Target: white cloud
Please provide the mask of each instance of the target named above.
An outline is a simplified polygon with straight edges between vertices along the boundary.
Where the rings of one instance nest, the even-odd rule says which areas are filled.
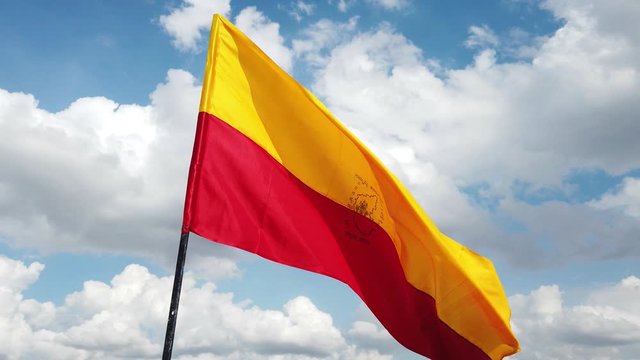
[[[339,11],[344,13],[345,12],[347,11],[350,6],[354,4],[356,0],[337,0],[336,5]],[[329,0],[330,3],[333,3],[333,0]]]
[[[631,0],[592,0],[588,1],[574,0],[546,0],[542,2],[542,7],[551,11],[557,18],[564,19],[570,22],[594,28],[600,33],[607,36],[620,38],[632,43],[632,49],[629,50],[637,51],[637,46],[640,45],[640,35],[637,30],[637,17],[640,12],[640,5],[637,1]]]
[[[498,43],[495,45],[500,45],[498,49],[502,55],[513,58],[517,60],[529,61],[537,55],[542,45],[548,40],[548,36],[541,35],[535,36],[528,32],[518,27],[515,27],[510,29],[506,35],[502,39],[497,38]]]
[[[293,55],[291,50],[284,43],[284,39],[280,34],[280,27],[278,23],[270,21],[266,16],[255,7],[251,6],[244,9],[236,16],[235,21],[236,26],[251,39],[269,56],[281,67],[286,71],[290,70],[292,66],[292,59]]]
[[[627,177],[623,181],[619,189],[614,193],[610,193],[603,195],[599,200],[589,203],[594,207],[600,209],[620,209],[627,215],[631,217],[640,218],[640,179],[638,178]]]
[[[202,47],[201,40],[204,33],[208,33],[214,13],[219,13],[227,17],[231,14],[230,0],[185,0],[181,7],[174,9],[167,15],[160,16],[159,21],[165,31],[172,36],[174,46],[182,51],[199,51]],[[243,8],[235,18],[235,24],[275,61],[286,70],[290,70],[292,63],[292,52],[284,43],[284,39],[280,34],[280,25],[270,20],[254,6]],[[298,1],[292,5],[294,14],[298,17],[311,15],[314,10],[314,4]]]
[[[400,35],[385,29],[365,34],[334,50],[332,61],[324,70],[317,87],[333,108],[345,109],[359,117],[367,117],[366,127],[389,131],[398,138],[410,142],[418,151],[418,155],[439,154],[433,160],[444,172],[462,180],[503,181],[507,179],[518,179],[539,183],[558,183],[569,169],[577,167],[601,167],[613,173],[623,172],[640,166],[638,158],[629,154],[639,145],[626,134],[637,129],[631,111],[619,101],[635,106],[634,98],[640,85],[639,76],[629,68],[599,64],[597,58],[585,53],[575,56],[574,51],[581,51],[581,41],[597,42],[598,52],[607,47],[608,42],[594,34],[580,34],[580,42],[567,41],[559,44],[561,36],[552,37],[542,48],[531,64],[497,64],[491,50],[478,53],[474,64],[465,69],[448,71],[444,79],[438,79],[420,56],[420,51]],[[632,58],[626,58],[626,50],[614,44],[611,53],[620,50],[620,59],[635,67]],[[394,127],[389,127],[385,119],[394,119]]]
[[[327,104],[330,109],[372,147],[406,182],[437,224],[458,239],[476,247],[493,247],[521,265],[532,264],[535,254],[554,253],[553,261],[565,262],[577,257],[588,258],[639,256],[635,242],[638,225],[627,219],[589,205],[554,202],[537,205],[527,204],[514,197],[514,184],[531,184],[531,191],[550,189],[567,194],[566,176],[576,169],[601,169],[616,176],[640,168],[640,145],[635,136],[640,130],[636,114],[640,112],[640,43],[632,26],[608,24],[619,14],[624,19],[640,15],[636,5],[620,0],[607,9],[599,0],[591,7],[568,1],[547,1],[544,5],[565,23],[548,38],[532,38],[524,34],[513,34],[507,45],[522,50],[516,62],[500,62],[496,60],[504,49],[479,49],[473,63],[462,69],[434,69],[432,61],[423,58],[420,49],[390,27],[385,25],[340,41],[319,64],[313,89]],[[493,205],[487,209],[473,196],[464,195],[460,189],[479,186]],[[477,28],[475,41],[499,45],[500,40],[487,29]],[[436,189],[448,189],[442,197]],[[521,226],[528,230],[524,234],[516,230]],[[530,58],[530,62],[521,61],[521,57]],[[412,149],[408,156],[402,149]],[[524,50],[528,38],[532,43]]]
[[[158,277],[139,265],[129,265],[109,282],[86,281],[81,290],[68,295],[60,306],[24,298],[22,293],[28,285],[36,280],[43,267],[36,262],[28,266],[19,261],[0,256],[0,279],[24,279],[14,286],[0,286],[0,335],[4,340],[0,353],[0,357],[10,359],[34,358],[43,359],[123,359],[128,358],[149,359],[158,358],[161,354],[172,281],[172,277]],[[187,272],[184,279],[173,355],[177,359],[306,359],[310,360],[369,359],[391,359],[376,350],[347,343],[339,329],[334,326],[331,316],[321,311],[307,297],[297,297],[284,304],[281,310],[262,309],[247,300],[237,301],[231,293],[220,293],[212,282],[197,283],[192,273]]]
[[[367,0],[368,2],[377,6],[379,6],[389,10],[399,10],[405,8],[410,4],[410,0]]]
[[[202,33],[209,30],[213,13],[220,13],[225,16],[229,16],[231,11],[230,0],[184,0],[185,2],[182,7],[172,10],[170,14],[161,16],[159,20],[164,29],[174,38],[173,43],[177,48],[183,51],[197,51],[201,49],[201,43]],[[250,6],[241,10],[235,18],[235,25],[248,36],[268,55],[285,70],[290,70],[292,66],[292,51],[285,45],[284,40],[280,33],[280,25],[270,20],[254,6]],[[299,0],[293,5],[295,12],[298,16],[309,15],[313,12],[313,5]]]
[[[78,99],[67,108],[57,113],[51,113],[38,107],[37,102],[31,95],[0,90],[0,183],[0,237],[2,241],[18,248],[36,249],[41,252],[92,251],[144,256],[173,267],[179,233],[187,171],[193,142],[200,90],[192,75],[182,70],[170,70],[164,83],[160,84],[151,95],[151,105],[119,104],[102,97]],[[192,270],[205,277],[237,276],[239,272],[234,262],[228,259],[233,252],[202,241],[195,236],[191,246],[198,250],[190,255],[189,260]]]
[[[210,27],[213,14],[218,13],[228,17],[231,9],[230,4],[230,0],[184,0],[181,6],[172,10],[169,14],[160,16],[159,21],[164,30],[173,38],[173,45],[180,50],[185,51],[197,51],[199,43],[202,37],[202,31],[206,32]]]
[[[315,10],[315,4],[306,2],[301,0],[299,0],[291,5],[291,9],[289,10],[289,14],[298,22],[302,21],[303,17],[312,15]]]
[[[634,121],[640,85],[639,65],[633,55],[637,48],[621,45],[630,41],[620,35],[615,37],[583,24],[595,22],[598,14],[589,14],[587,18],[568,18],[567,23],[544,43],[530,63],[496,63],[494,51],[479,51],[474,63],[463,69],[447,69],[443,76],[436,76],[419,50],[405,38],[388,27],[359,35],[334,48],[330,62],[317,72],[321,77],[314,87],[336,111],[346,115],[341,118],[357,128],[370,130],[401,142],[410,142],[418,158],[432,159],[438,168],[459,180],[501,182],[517,179],[544,184],[559,183],[570,168],[599,167],[616,174],[640,167],[640,161],[635,155],[638,144],[629,134],[637,132],[638,123]]]
[[[315,5],[311,3],[307,3],[301,0],[298,0],[295,4],[295,5],[298,10],[306,15],[310,15],[314,13]]]
[[[3,274],[2,281],[0,288],[6,291],[20,292],[36,281],[44,267],[42,263],[35,262],[26,267],[23,262],[12,260],[0,254],[0,274]]]
[[[353,323],[351,328],[347,332],[348,337],[355,343],[364,348],[376,349],[382,353],[389,353],[399,346],[397,343],[391,336],[388,331],[377,322],[374,322],[358,320]]]
[[[512,320],[517,335],[521,342],[522,352],[513,359],[614,359],[627,360],[636,359],[640,349],[640,309],[637,300],[640,295],[640,279],[631,276],[614,285],[592,290],[580,305],[564,306],[562,293],[559,287],[555,285],[541,287],[528,294],[520,294],[509,297],[512,309]]]
[[[477,26],[474,25],[469,28],[469,36],[465,42],[465,46],[469,48],[475,48],[494,47],[498,46],[500,42],[498,37],[487,25]]]
[[[293,49],[295,56],[304,59],[305,65],[316,66],[325,65],[329,60],[329,50],[341,42],[351,37],[357,28],[358,22],[358,17],[352,17],[346,22],[337,22],[327,19],[322,19],[304,29],[299,37],[293,41]]]

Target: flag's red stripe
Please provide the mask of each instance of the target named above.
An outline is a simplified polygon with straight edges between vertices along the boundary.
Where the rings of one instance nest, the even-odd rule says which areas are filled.
[[[214,116],[200,112],[198,137],[190,176],[184,228],[209,239],[243,249],[284,264],[331,276],[346,283],[360,296],[382,323],[397,340],[408,348],[434,359],[490,359],[480,349],[455,332],[437,317],[434,299],[410,285],[405,278],[397,253],[389,236],[373,222],[353,211],[328,199],[305,185],[260,147],[242,134]]]

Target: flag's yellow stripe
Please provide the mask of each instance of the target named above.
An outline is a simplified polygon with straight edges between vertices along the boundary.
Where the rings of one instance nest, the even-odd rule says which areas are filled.
[[[372,196],[376,199],[369,217],[380,225],[392,238],[408,282],[436,300],[439,317],[457,332],[479,347],[494,360],[515,351],[518,345],[510,330],[509,321],[510,313],[504,292],[490,261],[474,253],[442,234],[431,221],[404,187],[360,141],[335,119],[319,100],[282,70],[245,36],[224,18],[215,15],[212,30],[200,110],[216,116],[244,134],[260,146],[305,184],[334,201],[347,207],[354,206],[354,192]]]

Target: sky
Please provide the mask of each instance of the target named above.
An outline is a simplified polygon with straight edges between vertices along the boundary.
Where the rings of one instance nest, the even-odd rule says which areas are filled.
[[[25,0],[0,3],[0,339],[0,359],[156,359],[161,355],[178,244],[187,173],[195,129],[211,14],[221,12],[257,43],[277,63],[320,98],[399,177],[443,232],[494,261],[512,309],[512,325],[523,349],[510,359],[640,359],[640,78],[640,3],[636,0],[356,0],[283,1],[215,0],[67,0],[63,1]],[[191,235],[174,348],[174,359],[327,359],[420,359],[394,341],[360,300],[345,285],[327,278],[274,263]]]

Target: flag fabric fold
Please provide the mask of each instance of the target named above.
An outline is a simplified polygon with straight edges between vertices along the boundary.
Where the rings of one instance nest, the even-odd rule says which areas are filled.
[[[433,359],[500,359],[517,351],[520,347],[509,326],[510,310],[502,287],[491,262],[452,240],[439,231],[396,177],[309,92],[281,69],[250,40],[223,17],[215,14],[212,26],[195,141],[187,188],[183,229],[217,242],[240,248],[277,262],[333,277],[347,284],[357,293],[394,338],[409,349]]]

